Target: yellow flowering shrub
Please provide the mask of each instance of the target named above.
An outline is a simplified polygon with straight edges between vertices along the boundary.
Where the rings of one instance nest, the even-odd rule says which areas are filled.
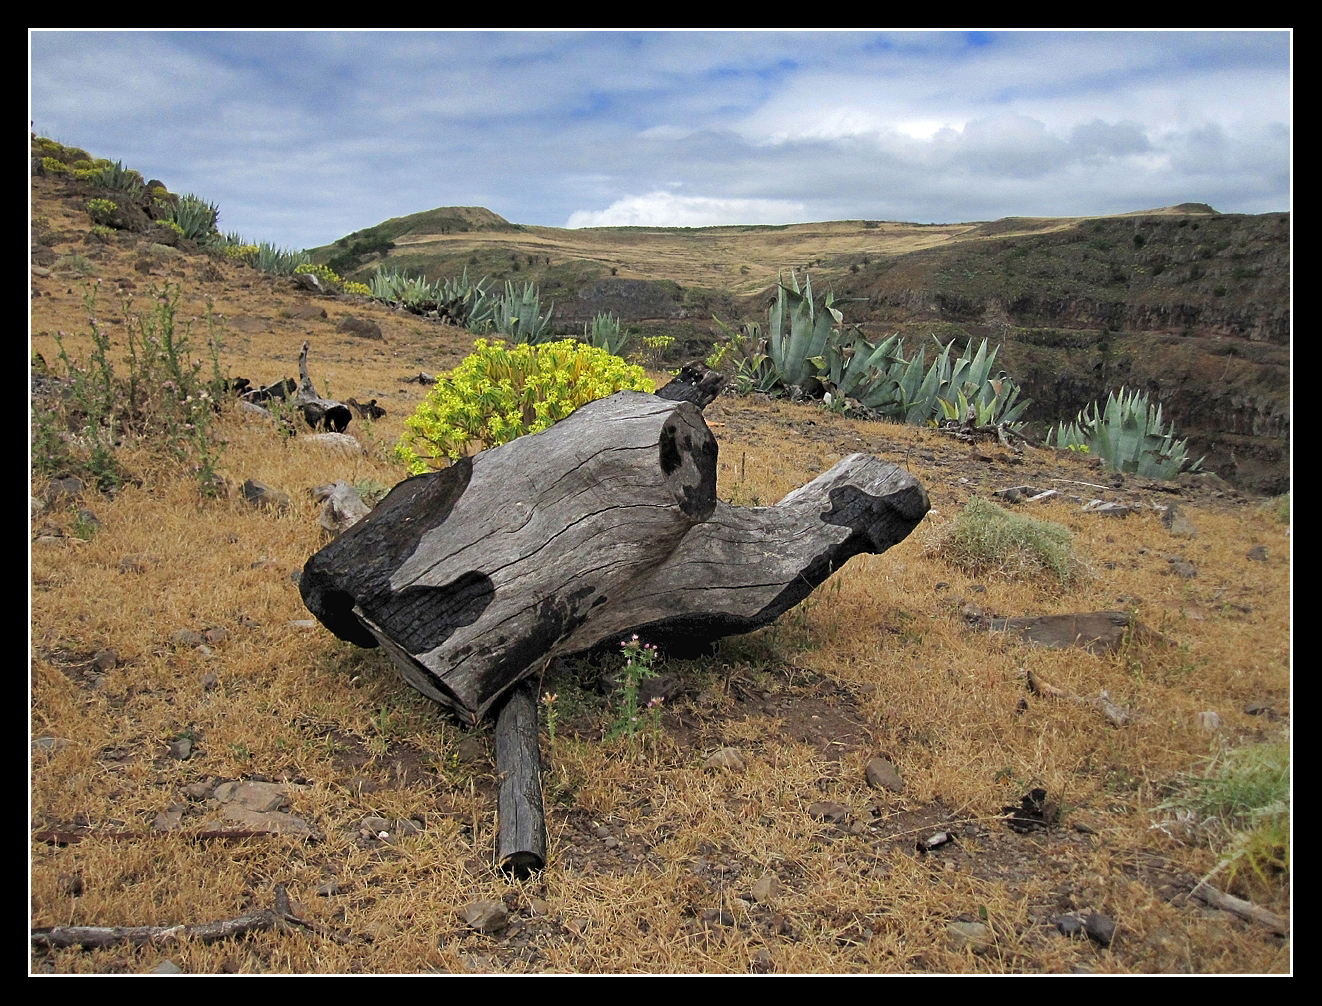
[[[232,261],[239,261],[252,265],[256,260],[260,249],[258,245],[252,244],[238,244],[236,245],[225,245],[224,250],[225,257]]]
[[[314,265],[310,263],[304,263],[297,266],[294,270],[294,274],[311,274],[316,276],[324,283],[336,285],[341,284],[341,277],[325,265]]]
[[[346,294],[365,296],[371,296],[371,289],[369,285],[360,282],[348,281],[343,284],[342,291]]]
[[[464,456],[475,441],[483,448],[495,447],[525,434],[543,431],[582,405],[626,389],[651,393],[655,388],[640,367],[630,365],[602,350],[571,340],[507,347],[504,341],[479,339],[473,352],[451,373],[441,376],[427,398],[405,423],[407,431],[395,448],[395,457],[406,464],[411,474],[421,474]]]

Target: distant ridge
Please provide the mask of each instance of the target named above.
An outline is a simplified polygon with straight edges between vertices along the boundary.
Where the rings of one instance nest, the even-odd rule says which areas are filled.
[[[374,235],[393,241],[411,235],[419,236],[458,233],[501,231],[518,231],[523,229],[484,207],[468,206],[449,206],[436,208],[401,217],[391,218],[368,229]],[[350,239],[363,232],[355,232]]]

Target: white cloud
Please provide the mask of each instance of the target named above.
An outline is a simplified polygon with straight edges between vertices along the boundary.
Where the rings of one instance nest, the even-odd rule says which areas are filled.
[[[570,228],[620,226],[679,227],[695,227],[746,224],[781,224],[803,221],[806,209],[803,203],[786,200],[689,196],[679,196],[671,192],[655,191],[642,196],[629,196],[618,200],[602,211],[579,210],[571,214],[566,225]]]

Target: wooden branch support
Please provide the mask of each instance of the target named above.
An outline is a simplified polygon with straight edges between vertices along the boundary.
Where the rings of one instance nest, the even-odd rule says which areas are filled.
[[[319,927],[292,914],[288,896],[282,885],[277,885],[275,907],[244,916],[195,925],[153,926],[59,926],[36,929],[31,932],[31,946],[44,949],[65,949],[69,948],[98,949],[127,943],[134,946],[159,946],[190,940],[208,943],[243,936],[253,932],[278,928],[287,924],[321,931]]]
[[[1126,708],[1118,705],[1111,700],[1108,692],[1103,690],[1096,699],[1090,699],[1053,685],[1030,670],[1027,674],[1027,684],[1030,691],[1037,695],[1059,699],[1063,699],[1094,708],[1106,718],[1115,727],[1124,726],[1133,718],[1133,714]]]
[[[546,861],[546,844],[535,682],[526,678],[510,692],[498,715],[495,734],[497,771],[499,782],[496,860],[501,869],[520,877],[542,869]]]
[[[1214,908],[1229,912],[1247,921],[1262,925],[1281,935],[1288,935],[1288,920],[1270,911],[1247,901],[1221,891],[1204,880],[1194,887],[1190,895]]]

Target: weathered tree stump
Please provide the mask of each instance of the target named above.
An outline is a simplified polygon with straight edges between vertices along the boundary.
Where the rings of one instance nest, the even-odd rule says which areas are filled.
[[[895,465],[856,453],[771,507],[733,507],[716,499],[717,445],[695,404],[629,391],[584,406],[549,430],[461,460],[445,470],[404,480],[366,517],[308,560],[299,585],[308,608],[336,635],[361,646],[383,646],[410,685],[475,723],[548,658],[582,652],[633,633],[672,652],[694,652],[724,636],[759,629],[799,602],[855,554],[881,552],[907,537],[929,509],[927,494],[915,478]]]
[[[338,433],[344,430],[352,419],[352,414],[347,406],[339,402],[326,399],[321,397],[310,379],[307,362],[309,343],[304,341],[299,358],[300,381],[297,393],[292,400],[292,404],[300,408],[308,425],[314,429],[321,428]]]

